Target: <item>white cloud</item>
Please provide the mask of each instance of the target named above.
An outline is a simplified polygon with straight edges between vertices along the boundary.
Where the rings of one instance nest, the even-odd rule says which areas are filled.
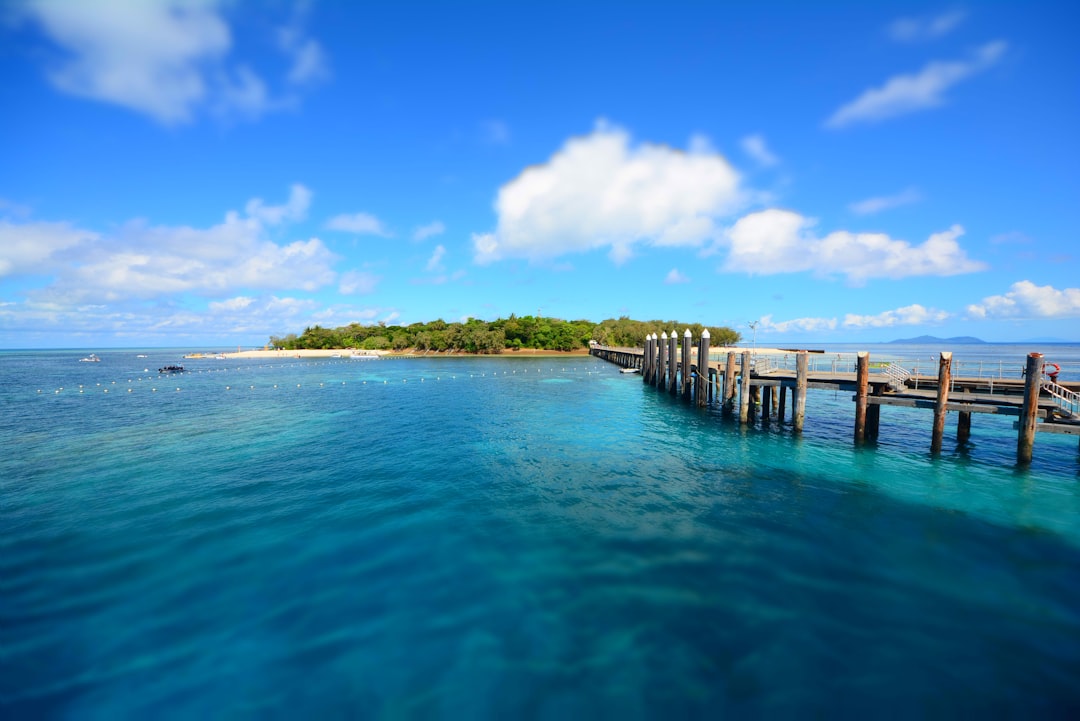
[[[358,294],[362,295],[374,292],[381,277],[370,272],[353,270],[342,274],[339,285],[339,292],[348,295]]]
[[[744,137],[741,141],[741,146],[745,152],[763,167],[770,167],[779,164],[779,158],[769,150],[763,135],[759,134],[754,134]]]
[[[495,206],[499,221],[494,232],[472,234],[475,262],[483,264],[507,258],[540,260],[607,247],[614,262],[626,261],[637,244],[660,246],[696,246],[715,236],[715,218],[732,212],[744,202],[736,172],[722,156],[703,152],[686,153],[664,146],[649,144],[632,145],[628,132],[600,121],[590,135],[571,139],[544,164],[528,168],[500,189]]]
[[[446,248],[441,244],[436,246],[433,253],[427,263],[425,269],[429,272],[441,271],[443,269],[442,260],[446,253]]]
[[[729,251],[721,270],[757,274],[811,271],[822,276],[845,275],[851,283],[860,284],[874,277],[895,278],[930,275],[946,276],[985,270],[985,263],[969,259],[957,241],[964,229],[956,224],[947,231],[931,235],[923,244],[915,246],[880,233],[853,233],[846,231],[835,231],[820,239],[811,231],[815,222],[792,211],[769,209],[749,214],[740,219],[727,231],[725,241]]]
[[[893,310],[886,311],[875,315],[868,315],[846,314],[843,323],[844,327],[853,328],[877,328],[910,325],[919,325],[939,323],[948,318],[950,314],[944,311],[926,308],[918,304],[914,304]]]
[[[672,268],[665,277],[664,282],[666,284],[684,284],[690,282],[690,278],[679,272],[677,268]]]
[[[62,222],[36,222],[19,224],[0,219],[0,277],[15,275],[51,273],[61,262],[63,254],[67,251],[92,242],[100,238],[97,233],[77,228]]]
[[[56,272],[51,286],[31,292],[34,300],[67,305],[87,303],[116,303],[131,299],[165,298],[177,294],[221,296],[243,288],[266,290],[291,289],[315,290],[334,281],[332,265],[337,259],[317,237],[278,245],[267,237],[267,226],[302,217],[310,200],[310,190],[294,184],[287,204],[269,207],[257,198],[247,204],[247,213],[227,212],[223,222],[204,229],[185,226],[152,226],[143,221],[129,221],[112,234],[102,235],[57,224],[8,225],[14,238],[38,238],[44,225],[54,231],[48,255],[20,268],[22,273]]]
[[[304,26],[307,3],[296,3],[292,20],[278,31],[279,48],[291,58],[292,63],[286,78],[290,84],[298,86],[309,85],[329,77],[329,66],[327,56],[319,42],[307,36]]]
[[[869,215],[893,208],[918,202],[922,199],[921,193],[916,188],[910,188],[894,195],[873,197],[850,204],[848,209],[859,215]]]
[[[327,229],[343,231],[358,234],[367,234],[388,237],[392,235],[385,226],[383,222],[373,215],[365,212],[360,212],[352,214],[340,214],[330,219],[326,224]]]
[[[840,128],[862,122],[877,121],[912,112],[933,108],[944,104],[946,91],[956,84],[993,66],[1006,53],[1007,45],[1004,41],[995,41],[980,47],[968,60],[947,62],[937,61],[929,63],[917,74],[892,76],[883,86],[866,90],[859,97],[839,108],[825,123],[827,128]]]
[[[233,48],[233,36],[216,0],[193,2],[186,0],[81,0],[72,3],[59,0],[29,0],[20,7],[19,15],[32,18],[65,54],[48,68],[48,78],[57,89],[72,95],[115,104],[143,113],[167,125],[189,122],[202,107],[220,114],[256,117],[268,111],[295,104],[295,97],[273,98],[260,74],[242,62],[230,62],[229,55]],[[325,69],[325,59],[317,43],[295,28],[278,43],[294,59],[288,77],[294,83],[307,82]]]
[[[890,36],[895,40],[901,42],[914,42],[934,39],[945,35],[957,27],[966,17],[966,11],[956,10],[928,18],[901,18],[891,23],[888,29]]]
[[[425,239],[443,234],[446,230],[445,224],[437,220],[425,225],[417,227],[413,233],[413,240],[418,241],[426,240]]]
[[[980,303],[969,305],[967,311],[970,317],[979,319],[992,318],[1016,318],[1020,319],[1043,318],[1071,318],[1080,317],[1080,288],[1067,288],[1059,290],[1051,286],[1038,286],[1026,279],[1013,284],[1007,294],[985,297]]]
[[[822,318],[806,317],[793,319],[785,321],[773,321],[772,315],[765,315],[759,321],[762,332],[772,331],[781,333],[792,332],[815,332],[835,330],[837,326],[837,320],[833,318]]]

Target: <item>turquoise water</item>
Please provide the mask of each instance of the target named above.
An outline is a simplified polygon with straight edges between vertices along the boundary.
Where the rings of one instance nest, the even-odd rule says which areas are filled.
[[[0,352],[0,716],[20,718],[319,717],[438,718],[667,718],[819,713],[1057,715],[1080,708],[1080,468],[1076,437],[1038,437],[1031,469],[1014,468],[1015,436],[1010,420],[975,417],[971,443],[929,456],[930,413],[885,407],[877,447],[853,449],[851,395],[811,391],[801,439],[784,426],[740,429],[715,411],[688,407],[595,359],[480,359],[187,361],[192,373],[164,379],[149,371],[178,359],[174,351],[100,351],[101,364],[78,363],[84,352]]]

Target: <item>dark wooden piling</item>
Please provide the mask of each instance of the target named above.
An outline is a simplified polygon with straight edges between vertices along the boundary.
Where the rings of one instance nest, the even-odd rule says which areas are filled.
[[[708,403],[709,356],[710,348],[710,334],[708,329],[704,329],[699,340],[697,356],[697,378],[695,396],[698,407],[706,407]]]
[[[866,427],[866,438],[869,440],[877,440],[879,436],[880,416],[881,404],[872,404],[867,408]],[[885,387],[882,383],[875,386],[874,395],[879,396],[883,395]]]
[[[866,438],[866,422],[868,403],[869,379],[869,354],[863,350],[857,353],[856,382],[856,400],[854,438],[856,444],[862,444]]]
[[[728,352],[724,374],[723,395],[723,404],[724,408],[727,413],[733,413],[736,401],[736,354],[733,352]]]
[[[793,402],[793,427],[796,432],[802,432],[805,419],[806,396],[808,385],[808,353],[804,350],[799,350],[796,357],[796,384]]]
[[[778,399],[777,420],[782,423],[785,419],[786,408],[787,388],[782,382],[778,389],[779,401]]]
[[[764,386],[762,389],[762,400],[761,419],[764,424],[768,424],[771,416],[773,397],[773,386]]]
[[[741,362],[739,387],[739,419],[741,423],[747,424],[749,416],[749,408],[751,400],[750,390],[751,384],[751,351],[744,351],[742,355]]]
[[[967,443],[970,437],[971,427],[971,412],[967,411],[961,411],[958,413],[957,434],[957,440],[958,444],[962,444]]]
[[[662,390],[666,388],[667,368],[667,351],[668,345],[666,332],[662,332],[658,347],[658,370],[656,374],[655,383],[656,387]]]
[[[667,336],[667,391],[673,395],[678,394],[678,364],[675,363],[675,350],[678,345],[678,340],[675,336],[675,329],[672,328],[671,336]]]
[[[691,333],[689,329],[686,329],[682,338],[680,362],[681,368],[681,395],[686,400],[690,400],[691,390]]]
[[[937,454],[941,452],[947,409],[949,391],[951,383],[951,367],[952,353],[945,351],[940,353],[937,395],[935,404],[931,448],[931,454]]]
[[[648,384],[650,375],[650,348],[652,340],[651,338],[651,334],[647,334],[644,341],[643,350],[641,373],[643,383]]]
[[[1039,353],[1030,353],[1027,359],[1025,371],[1025,383],[1023,400],[1020,416],[1017,449],[1017,463],[1022,464],[1029,464],[1032,460],[1038,409],[1038,400],[1041,384],[1041,378],[1043,370],[1043,356]]]

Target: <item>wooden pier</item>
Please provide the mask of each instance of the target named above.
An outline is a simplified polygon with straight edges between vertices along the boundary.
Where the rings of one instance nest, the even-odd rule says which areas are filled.
[[[855,408],[853,431],[855,445],[878,439],[881,407],[893,406],[923,409],[933,412],[930,449],[934,455],[941,452],[948,411],[958,413],[957,442],[964,443],[970,438],[972,413],[1004,415],[1016,418],[1018,464],[1031,463],[1036,433],[1043,432],[1080,435],[1080,383],[1060,383],[1044,375],[1042,354],[1028,353],[1022,379],[952,376],[952,353],[941,352],[936,376],[914,375],[893,364],[878,364],[872,374],[869,353],[858,352],[854,372],[810,369],[808,351],[795,351],[794,369],[776,366],[769,355],[756,355],[747,350],[711,349],[707,329],[695,344],[688,329],[679,338],[675,332],[648,335],[642,348],[618,348],[593,345],[590,354],[625,368],[639,369],[643,382],[702,407],[718,402],[726,415],[737,416],[740,424],[789,422],[796,433],[804,430],[807,390],[852,391]],[[790,417],[787,421],[789,393],[791,397]],[[709,360],[715,355],[724,357],[722,361]]]

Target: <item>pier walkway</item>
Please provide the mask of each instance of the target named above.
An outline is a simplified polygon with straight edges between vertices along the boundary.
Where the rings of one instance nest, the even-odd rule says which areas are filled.
[[[702,406],[717,403],[743,423],[787,421],[787,396],[792,395],[790,421],[796,433],[805,425],[806,390],[851,391],[855,408],[854,431],[856,444],[878,438],[880,410],[883,405],[931,410],[934,417],[930,451],[940,453],[946,415],[950,410],[958,414],[957,441],[966,442],[970,436],[972,412],[1014,417],[1018,438],[1017,460],[1021,465],[1030,462],[1036,432],[1061,433],[1080,436],[1080,382],[1058,382],[1044,374],[1042,354],[1032,353],[1007,377],[1002,363],[995,374],[984,374],[980,363],[978,375],[952,375],[952,353],[941,352],[936,373],[931,376],[894,362],[871,364],[868,352],[846,361],[804,351],[754,355],[750,350],[711,348],[707,331],[694,343],[688,330],[682,337],[650,334],[643,348],[621,348],[593,345],[590,354],[621,366],[640,370],[643,381]]]

